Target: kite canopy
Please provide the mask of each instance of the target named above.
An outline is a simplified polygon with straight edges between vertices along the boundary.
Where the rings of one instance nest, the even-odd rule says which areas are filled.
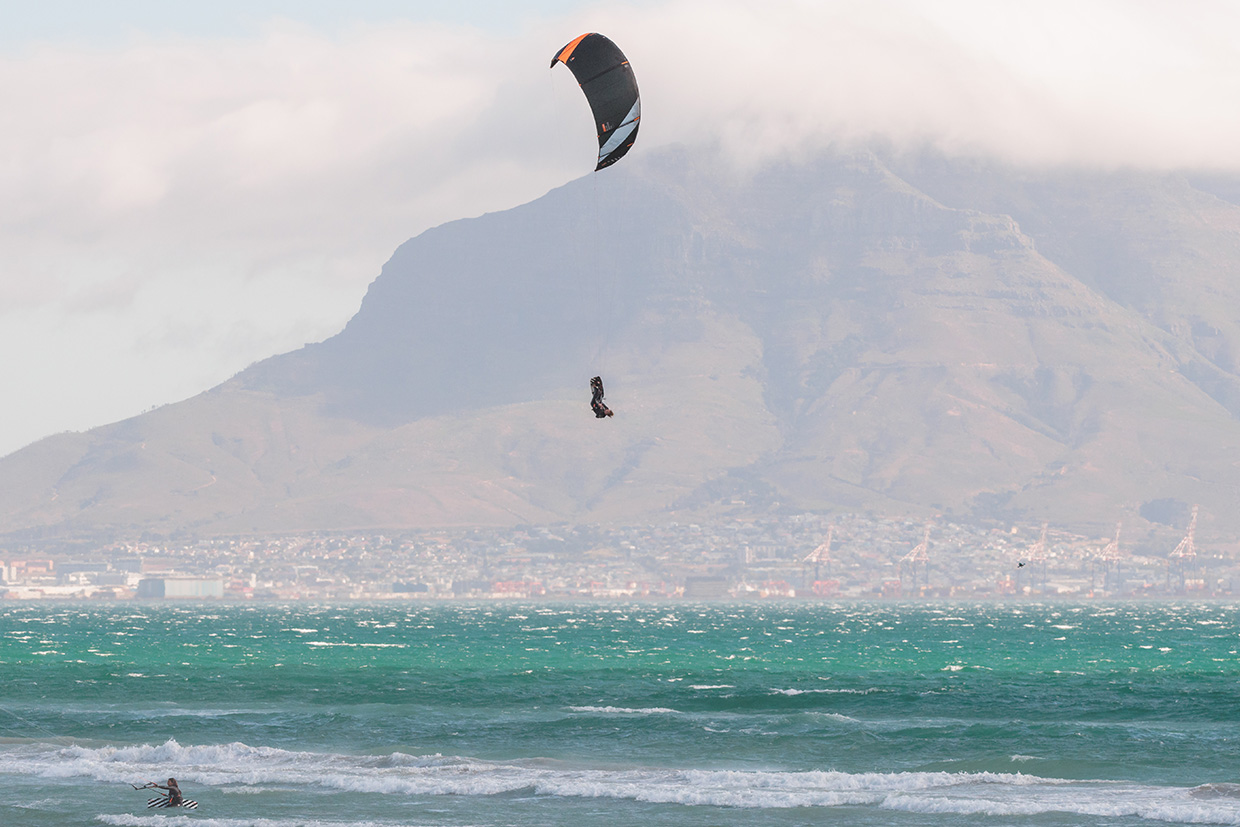
[[[580,36],[561,49],[552,60],[551,68],[558,62],[564,63],[573,73],[591,106],[597,130],[600,149],[596,171],[613,164],[626,154],[635,141],[640,123],[640,101],[635,76],[625,56],[613,42],[601,34],[589,33]]]

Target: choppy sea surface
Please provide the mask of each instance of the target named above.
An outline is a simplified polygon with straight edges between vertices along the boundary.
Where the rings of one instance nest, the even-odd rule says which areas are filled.
[[[1240,617],[1234,604],[1014,605],[772,604],[668,605],[223,605],[0,603],[0,825],[219,825],[223,827],[479,825],[1078,825],[1240,824]],[[197,811],[146,810],[148,794],[128,786],[171,776],[201,805]]]

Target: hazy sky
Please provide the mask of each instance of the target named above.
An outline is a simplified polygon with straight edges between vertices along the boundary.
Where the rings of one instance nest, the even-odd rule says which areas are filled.
[[[621,44],[635,68],[643,96],[643,133],[631,158],[671,143],[714,142],[746,164],[803,147],[873,136],[1032,163],[1240,167],[1240,3],[1205,0],[852,0],[676,0],[661,2],[341,0],[215,0],[211,4],[157,0],[0,0],[0,278],[0,456],[55,431],[84,429],[194,395],[261,358],[331,336],[355,312],[369,283],[399,243],[438,223],[522,204],[592,169],[596,147],[586,105],[567,71],[546,68],[556,49],[583,31],[603,31]]]

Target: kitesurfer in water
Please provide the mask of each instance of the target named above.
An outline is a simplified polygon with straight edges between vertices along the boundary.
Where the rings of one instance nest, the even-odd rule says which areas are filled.
[[[613,411],[603,402],[604,394],[604,389],[602,384],[601,377],[597,376],[591,379],[590,384],[592,392],[591,408],[598,419],[614,416]]]
[[[166,786],[153,782],[149,786],[167,791],[168,806],[180,806],[183,800],[183,797],[175,778],[169,778]]]

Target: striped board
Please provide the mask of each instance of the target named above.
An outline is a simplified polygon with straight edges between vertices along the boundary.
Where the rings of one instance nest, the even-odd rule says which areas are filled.
[[[170,805],[168,798],[162,796],[148,800],[147,808],[166,808],[172,806],[176,806],[187,809],[196,809],[199,803],[194,800],[185,799],[178,805]]]

